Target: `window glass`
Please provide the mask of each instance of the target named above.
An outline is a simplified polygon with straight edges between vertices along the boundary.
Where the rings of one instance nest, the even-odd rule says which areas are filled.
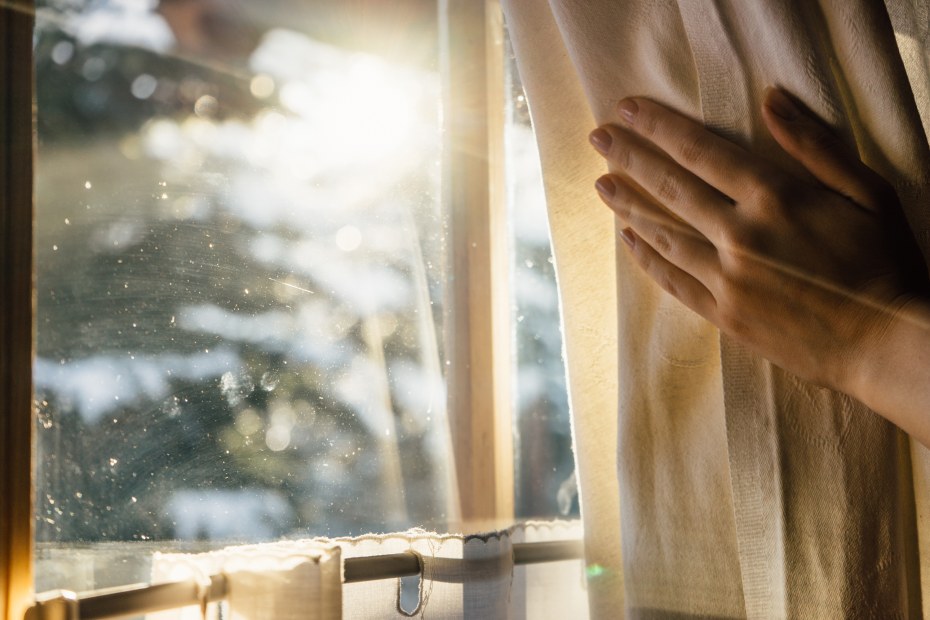
[[[528,105],[512,50],[508,46],[505,71],[507,77],[506,170],[508,210],[512,235],[511,268],[513,284],[513,331],[516,344],[515,377],[515,508],[518,518],[576,517],[579,510],[572,449],[558,298],[540,161]]]
[[[183,0],[46,0],[39,2],[35,35],[39,142],[37,165],[37,355],[34,368],[37,429],[36,490],[37,591],[58,588],[80,590],[147,580],[146,558],[154,548],[192,550],[242,541],[397,530],[416,525],[442,530],[450,515],[450,449],[441,361],[443,215],[439,203],[440,143],[435,2],[425,0],[340,2]]]
[[[441,339],[445,220],[439,198],[441,132],[435,0],[229,3],[209,0],[39,0],[35,41],[39,139],[37,185],[36,531],[37,589],[83,590],[148,580],[148,557],[156,550],[203,550],[231,543],[424,527],[440,530],[456,518]],[[516,413],[514,417],[517,517],[577,515],[557,299],[538,157],[523,93],[511,54],[508,58],[507,180],[513,244]]]

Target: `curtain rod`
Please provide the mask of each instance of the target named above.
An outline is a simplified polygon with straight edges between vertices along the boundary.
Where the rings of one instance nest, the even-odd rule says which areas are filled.
[[[148,613],[201,604],[202,587],[193,580],[179,582],[149,585],[143,584],[94,591],[81,595],[68,591],[55,591],[46,594],[51,596],[38,602],[29,609],[26,615],[26,620],[101,620]],[[421,571],[420,562],[417,556],[410,552],[344,559],[344,583],[353,583],[418,575]],[[531,543],[513,543],[513,564],[519,565],[583,559],[583,542],[578,540]],[[208,602],[220,601],[226,597],[226,584],[224,575],[213,575],[206,596]]]

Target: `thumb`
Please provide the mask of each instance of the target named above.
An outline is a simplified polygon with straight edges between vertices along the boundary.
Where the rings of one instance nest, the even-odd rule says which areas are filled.
[[[762,108],[763,118],[772,136],[787,153],[796,159],[819,181],[828,188],[849,198],[858,204],[870,210],[877,211],[881,209],[889,193],[893,193],[888,183],[859,159],[858,154],[846,145],[836,133],[795,99],[780,89],[768,88],[765,93]]]

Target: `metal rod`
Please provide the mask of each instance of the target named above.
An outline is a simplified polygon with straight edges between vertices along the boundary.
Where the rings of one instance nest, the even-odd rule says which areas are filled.
[[[62,617],[59,602],[64,599],[72,602],[70,608],[76,610],[62,620],[101,620],[149,613],[200,604],[203,591],[197,583],[192,580],[163,584],[140,584],[91,592],[77,595],[71,592],[62,592],[53,597],[45,596],[30,609],[26,616],[31,620],[48,620],[52,614],[57,618]],[[416,575],[421,572],[420,558],[412,552],[344,559],[343,583],[354,583]],[[582,559],[584,553],[582,541],[555,541],[549,542],[512,544],[514,565],[522,565]],[[226,595],[226,581],[224,575],[213,575],[206,593],[207,602],[221,601]],[[72,604],[76,597],[77,605]]]

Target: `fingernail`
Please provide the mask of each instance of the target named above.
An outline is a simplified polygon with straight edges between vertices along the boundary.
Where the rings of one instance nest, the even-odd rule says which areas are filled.
[[[772,88],[768,94],[767,105],[774,114],[787,121],[795,121],[802,113],[798,106],[789,96],[779,89]]]
[[[605,176],[598,179],[595,185],[597,190],[603,197],[612,198],[616,191],[616,187],[612,180],[609,177]]]
[[[607,155],[608,152],[612,143],[612,137],[607,131],[601,128],[593,130],[589,135],[589,140],[596,150],[603,155]]]
[[[635,236],[633,232],[630,228],[626,228],[621,230],[619,234],[622,239],[628,246],[632,250],[635,246]]]
[[[618,105],[618,111],[623,120],[628,124],[632,125],[639,110],[638,105],[633,99],[623,99]]]

